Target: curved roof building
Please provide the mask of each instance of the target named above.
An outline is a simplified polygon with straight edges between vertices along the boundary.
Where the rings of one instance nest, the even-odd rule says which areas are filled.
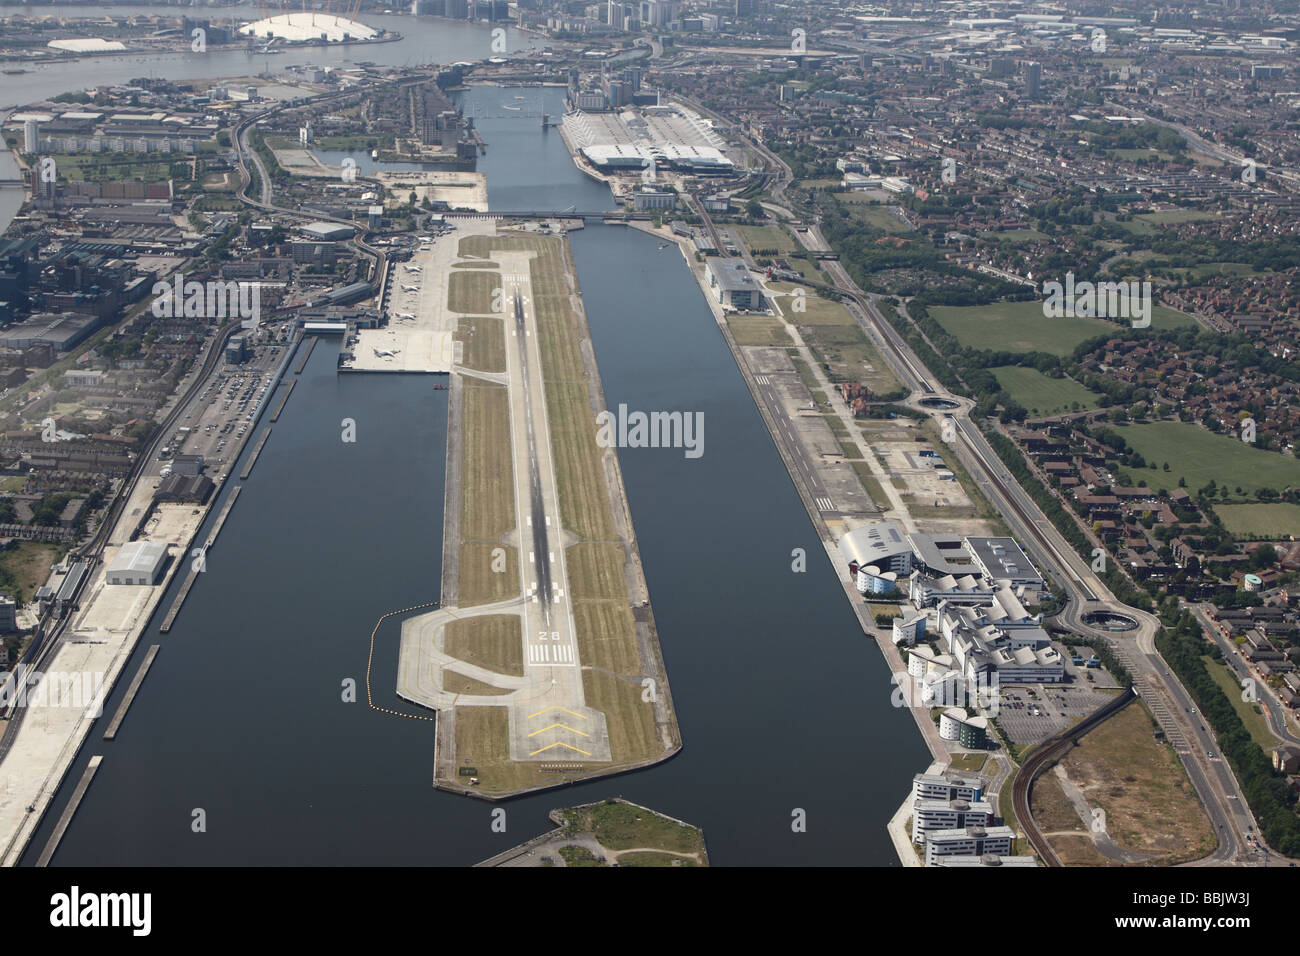
[[[242,35],[268,39],[277,38],[291,42],[306,42],[322,40],[329,42],[341,42],[345,40],[370,40],[380,35],[378,31],[362,23],[332,14],[309,12],[300,12],[279,15],[248,24],[238,29]]]

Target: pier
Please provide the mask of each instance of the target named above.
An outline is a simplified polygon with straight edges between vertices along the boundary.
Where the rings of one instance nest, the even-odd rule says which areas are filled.
[[[192,565],[186,579],[171,606],[159,630],[163,634],[168,634],[199,573]],[[234,506],[243,486],[237,486],[232,489],[203,546],[203,553],[205,557],[208,550],[213,546],[224,523]],[[260,442],[258,448],[255,452],[254,457],[261,447]],[[262,437],[263,443],[269,430]]]
[[[271,430],[268,426],[262,433],[257,443],[253,449],[240,475],[240,480],[247,480],[249,477],[253,468],[269,437]],[[279,408],[274,415],[272,421],[279,415]],[[286,391],[285,400],[289,395]],[[283,407],[283,400],[280,406]]]
[[[313,352],[318,340],[318,336],[312,336],[307,341],[307,345],[294,372],[295,375],[301,375],[305,368]]]
[[[48,865],[94,777],[102,760],[102,755],[92,755],[84,773],[77,785],[69,802],[59,820],[57,825],[38,860],[37,866],[42,868]]]
[[[125,716],[152,664],[159,650],[161,645],[154,644],[150,648],[132,680],[109,726],[103,736],[103,740],[113,740]]]
[[[279,403],[271,416],[270,420],[273,424],[277,421],[287,402],[295,384],[298,379],[289,379],[286,386]],[[253,457],[256,458],[256,450]]]

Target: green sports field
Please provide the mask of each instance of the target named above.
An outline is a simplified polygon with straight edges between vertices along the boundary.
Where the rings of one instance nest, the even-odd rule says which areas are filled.
[[[1123,335],[1130,331],[1129,327],[1094,318],[1068,317],[1044,317],[1042,300],[999,302],[984,306],[950,307],[933,307],[929,310],[934,319],[964,346],[978,349],[1017,352],[1039,351],[1059,356],[1068,355],[1082,342],[1102,334]],[[1156,304],[1152,310],[1152,327],[1169,328],[1195,323],[1194,317]]]
[[[1247,536],[1300,535],[1300,505],[1281,502],[1217,505],[1213,509],[1228,530],[1234,534]]]
[[[1073,411],[1073,403],[1077,402],[1081,410],[1099,407],[1101,396],[1091,391],[1069,378],[1052,378],[1031,367],[1003,366],[990,369],[1003,389],[1032,414],[1047,415]]]
[[[1152,467],[1141,469],[1127,469],[1135,482],[1145,478],[1149,487],[1173,489],[1180,477],[1185,478],[1187,488],[1194,491],[1213,481],[1234,490],[1239,486],[1248,493],[1264,487],[1278,490],[1300,484],[1300,461],[1294,458],[1256,448],[1228,435],[1213,433],[1197,425],[1179,422],[1157,422],[1149,424],[1122,426],[1116,430]],[[1171,471],[1166,472],[1161,468],[1167,461]]]

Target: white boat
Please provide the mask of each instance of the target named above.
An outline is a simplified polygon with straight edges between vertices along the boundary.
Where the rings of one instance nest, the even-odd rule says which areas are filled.
[[[520,106],[504,105],[503,108],[507,110],[516,111],[522,110]]]

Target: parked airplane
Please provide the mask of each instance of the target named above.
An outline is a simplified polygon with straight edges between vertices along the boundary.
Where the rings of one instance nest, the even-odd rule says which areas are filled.
[[[401,284],[400,288],[405,291],[412,292],[419,291],[419,285],[413,285]]]
[[[422,270],[422,268],[418,266],[412,266],[408,265],[404,267],[408,272],[416,273],[420,273]]]
[[[416,315],[412,313],[406,313],[396,313],[396,317],[399,319],[408,319],[412,320],[416,318]]]
[[[427,236],[419,236],[417,238],[420,243],[428,243],[434,241],[433,237]]]
[[[402,350],[398,349],[394,350],[374,348],[373,350],[376,357],[381,357],[392,358]]]

